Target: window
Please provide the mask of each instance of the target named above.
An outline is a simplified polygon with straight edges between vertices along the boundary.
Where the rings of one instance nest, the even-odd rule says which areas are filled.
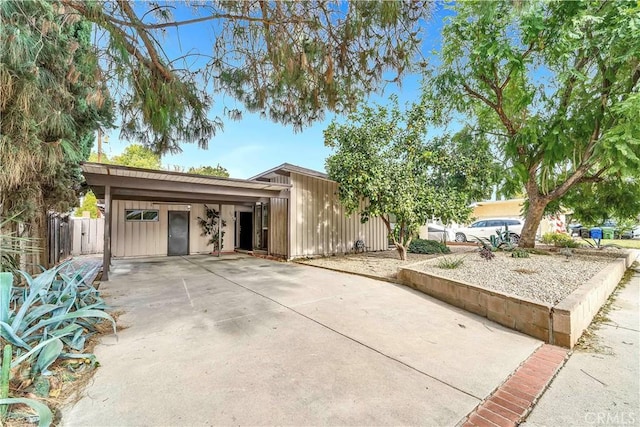
[[[471,225],[471,228],[481,228],[486,226],[486,222],[484,221],[480,221]]]
[[[515,226],[521,225],[521,222],[518,220],[508,220],[507,223],[509,225],[517,225]]]
[[[139,209],[137,210],[125,210],[125,221],[140,221],[144,222],[159,221],[159,210],[143,210]]]

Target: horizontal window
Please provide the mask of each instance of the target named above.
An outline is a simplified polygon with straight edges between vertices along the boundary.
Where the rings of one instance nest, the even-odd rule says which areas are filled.
[[[125,210],[125,217],[126,221],[144,221],[148,222],[153,221],[159,221],[159,210],[138,210]]]

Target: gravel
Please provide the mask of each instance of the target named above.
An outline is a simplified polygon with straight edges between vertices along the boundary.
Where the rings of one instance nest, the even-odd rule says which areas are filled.
[[[342,271],[394,280],[400,267],[410,266],[414,269],[431,272],[437,275],[458,280],[537,301],[555,305],[605,267],[613,259],[605,253],[600,256],[574,254],[567,262],[563,255],[541,255],[531,254],[529,258],[513,258],[507,253],[496,252],[493,261],[486,261],[480,258],[475,247],[465,246],[451,246],[452,253],[443,256],[450,258],[463,258],[464,262],[459,268],[450,270],[437,267],[437,258],[443,255],[428,255],[408,254],[408,261],[400,261],[396,251],[373,252],[311,259],[300,262]]]
[[[610,257],[575,255],[568,260],[562,255],[539,255],[531,254],[529,258],[513,258],[507,253],[497,253],[493,260],[487,261],[479,257],[477,253],[460,255],[464,258],[464,263],[456,269],[444,269],[437,266],[438,261],[434,260],[412,267],[417,270],[427,271],[443,277],[455,279],[501,292],[508,293],[534,300],[555,305],[604,268],[611,261]]]

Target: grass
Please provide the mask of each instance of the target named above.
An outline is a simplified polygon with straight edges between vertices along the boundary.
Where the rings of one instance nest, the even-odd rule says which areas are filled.
[[[640,249],[640,239],[617,239],[613,240],[607,239],[608,240],[603,240],[602,239],[601,244],[613,244],[626,248],[636,249]]]
[[[461,266],[464,262],[464,258],[462,257],[443,257],[437,262],[437,267],[443,269],[455,269]]]

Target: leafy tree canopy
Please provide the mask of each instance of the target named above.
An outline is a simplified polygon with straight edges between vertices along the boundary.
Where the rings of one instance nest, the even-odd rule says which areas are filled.
[[[504,174],[503,189],[507,194],[525,189],[529,204],[520,245],[531,248],[542,215],[549,204],[566,197],[575,186],[611,179],[623,182],[628,177],[637,177],[640,166],[640,94],[637,87],[640,74],[640,10],[637,1],[570,2],[556,1],[551,2],[533,1],[517,4],[507,0],[488,2],[457,2],[454,7],[456,14],[444,27],[440,66],[429,82],[433,103],[441,108],[437,115],[444,123],[452,116],[465,116],[473,128],[492,139],[509,171]]]
[[[218,163],[215,167],[209,166],[190,167],[187,171],[187,173],[212,176],[223,177],[230,177],[228,170],[219,164]]]
[[[466,220],[472,211],[468,206],[470,186],[476,192],[487,192],[465,177],[475,172],[473,162],[455,149],[456,144],[463,145],[466,140],[464,136],[452,139],[447,137],[426,141],[429,112],[424,99],[410,106],[407,111],[401,111],[396,97],[391,97],[387,106],[362,106],[360,110],[350,114],[344,124],[333,122],[325,131],[325,144],[336,151],[327,160],[327,169],[330,178],[339,183],[339,196],[348,213],[358,212],[363,223],[376,216],[381,218],[396,246],[401,259],[406,259],[406,249],[418,227],[426,223],[432,217],[439,217],[445,222]],[[395,225],[392,229],[391,222],[395,217]]]
[[[326,110],[342,113],[351,110],[366,93],[379,89],[384,80],[400,80],[410,68],[420,48],[421,22],[430,15],[431,3],[422,1],[303,1],[297,2],[267,1],[149,2],[60,0],[67,14],[77,14],[97,25],[102,34],[100,45],[104,76],[110,78],[110,87],[118,98],[124,139],[137,141],[159,153],[179,151],[181,142],[194,142],[205,148],[210,138],[222,127],[222,118],[208,118],[215,98],[229,95],[248,111],[258,112],[266,118],[299,129],[322,118]],[[180,27],[198,25],[201,36],[211,40],[211,49],[204,52],[191,45],[188,37],[180,36]],[[181,52],[175,53],[164,50],[166,37],[180,40]],[[227,112],[229,117],[239,118],[243,111],[233,106]]]
[[[161,169],[161,157],[151,150],[139,144],[132,144],[127,146],[122,154],[114,156],[109,160],[103,153],[102,163],[106,163],[123,166],[151,169],[157,170]]]
[[[84,197],[82,204],[74,211],[74,216],[81,217],[83,216],[85,211],[90,212],[90,218],[98,218],[99,214],[97,203],[97,199],[92,191],[88,191]]]

